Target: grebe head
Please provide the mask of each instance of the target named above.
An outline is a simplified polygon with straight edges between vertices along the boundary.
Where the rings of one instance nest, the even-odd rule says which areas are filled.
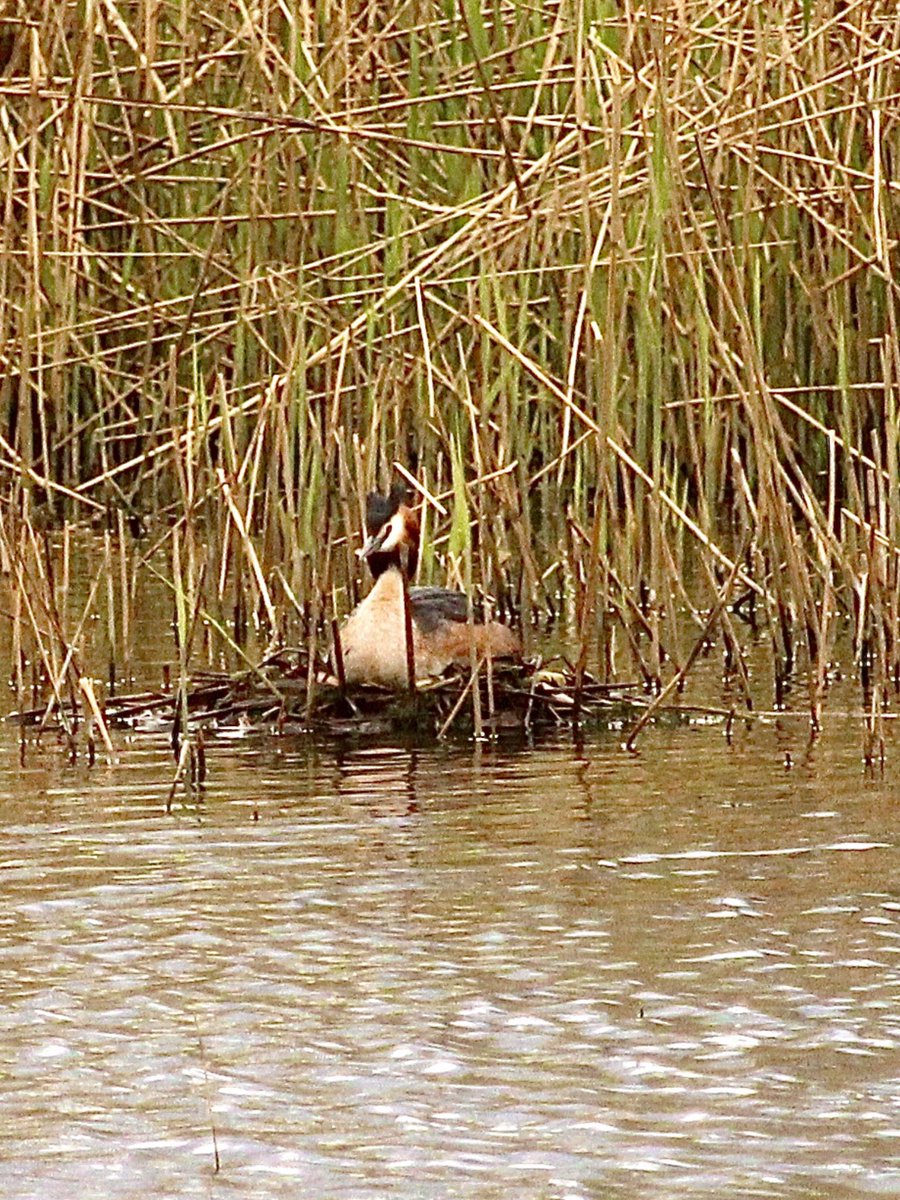
[[[418,521],[407,504],[408,492],[405,484],[399,483],[393,486],[388,497],[374,492],[368,495],[366,507],[366,540],[360,552],[360,557],[365,559],[374,577],[378,577],[388,568],[394,566],[403,569],[410,579],[415,573],[418,555],[419,535]]]

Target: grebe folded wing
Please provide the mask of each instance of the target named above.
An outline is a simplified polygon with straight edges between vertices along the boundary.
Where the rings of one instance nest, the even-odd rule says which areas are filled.
[[[429,673],[437,673],[451,662],[465,662],[469,657],[473,646],[477,654],[500,658],[517,658],[521,656],[521,641],[511,629],[495,621],[484,622],[478,618],[469,626],[468,600],[464,593],[439,587],[410,588],[409,596],[417,645],[434,660],[443,664]]]
[[[457,591],[437,586],[424,586],[410,589],[409,595],[413,618],[419,628],[428,634],[438,627],[442,621],[468,622],[468,604],[466,594]]]

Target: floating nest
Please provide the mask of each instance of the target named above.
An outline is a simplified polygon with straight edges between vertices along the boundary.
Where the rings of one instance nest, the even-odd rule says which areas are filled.
[[[414,694],[366,684],[342,689],[321,665],[311,663],[303,651],[283,649],[266,658],[258,667],[234,674],[201,671],[191,676],[184,698],[178,687],[108,697],[99,708],[106,726],[151,731],[170,728],[177,743],[183,731],[185,711],[190,731],[201,728],[213,733],[257,729],[262,732],[317,732],[327,736],[411,733],[427,736],[472,735],[494,736],[509,731],[527,732],[552,727],[624,728],[644,721],[653,702],[633,684],[606,684],[584,674],[579,689],[572,666],[564,658],[547,663],[482,663],[475,674],[470,669],[452,668],[439,678],[421,683]],[[10,719],[23,726],[57,730],[78,722],[84,714],[73,701],[51,711],[43,707],[12,714]],[[713,714],[713,710],[670,706],[654,711],[653,717],[677,721]]]

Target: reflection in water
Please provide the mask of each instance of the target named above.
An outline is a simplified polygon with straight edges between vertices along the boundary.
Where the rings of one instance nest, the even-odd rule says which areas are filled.
[[[900,1193],[900,894],[894,794],[862,782],[856,757],[825,741],[803,769],[786,773],[772,734],[758,729],[729,751],[715,728],[653,733],[636,759],[603,745],[503,749],[322,747],[284,738],[211,748],[211,782],[201,808],[163,814],[171,767],[163,744],[136,743],[116,769],[87,771],[38,755],[20,772],[12,740],[2,754],[3,849],[0,1186],[6,1197],[286,1196],[356,1197],[881,1196]],[[223,1170],[213,1176],[213,1127]]]

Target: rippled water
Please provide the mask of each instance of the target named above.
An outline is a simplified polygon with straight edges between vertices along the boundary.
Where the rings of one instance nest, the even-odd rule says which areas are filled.
[[[210,749],[211,780],[201,804],[164,813],[172,763],[163,740],[136,739],[115,767],[68,766],[54,749],[29,750],[22,768],[11,729],[0,746],[2,912],[0,1192],[5,1197],[65,1198],[170,1196],[488,1198],[895,1196],[900,1194],[900,875],[897,792],[892,780],[866,781],[855,729],[843,726],[804,760],[802,738],[758,726],[728,748],[718,727],[652,732],[635,758],[603,739],[579,748],[566,739],[526,748],[320,746],[296,739],[243,739]]]

